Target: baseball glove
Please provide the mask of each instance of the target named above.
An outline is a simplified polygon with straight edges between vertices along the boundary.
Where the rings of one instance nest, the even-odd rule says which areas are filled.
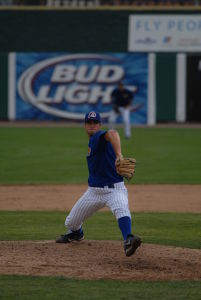
[[[116,164],[116,169],[118,174],[124,177],[128,180],[130,180],[133,176],[135,171],[136,163],[136,159],[132,158],[120,158],[116,161],[115,166]]]

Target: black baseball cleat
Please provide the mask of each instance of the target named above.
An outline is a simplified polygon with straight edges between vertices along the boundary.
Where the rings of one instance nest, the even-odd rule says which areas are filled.
[[[56,243],[70,243],[74,241],[80,241],[84,239],[84,234],[82,230],[78,230],[76,231],[70,231],[65,234],[60,236],[61,237],[56,240]]]
[[[137,249],[141,244],[141,242],[142,242],[140,237],[136,235],[128,235],[126,240],[124,242],[124,249],[126,256],[130,256],[134,254]]]

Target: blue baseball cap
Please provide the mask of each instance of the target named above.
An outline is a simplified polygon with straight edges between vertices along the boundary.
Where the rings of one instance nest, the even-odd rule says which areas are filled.
[[[90,120],[94,120],[99,122],[100,124],[101,122],[101,117],[99,113],[94,111],[92,111],[90,112],[85,115],[85,123]]]

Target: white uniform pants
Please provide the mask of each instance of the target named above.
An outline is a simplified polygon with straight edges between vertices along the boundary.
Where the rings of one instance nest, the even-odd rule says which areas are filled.
[[[83,222],[94,213],[105,206],[109,208],[115,216],[117,220],[118,219],[125,216],[131,217],[128,201],[128,193],[126,188],[123,182],[119,182],[121,183],[116,183],[114,188],[107,188],[109,187],[100,188],[88,187],[87,191],[83,195],[76,203],[73,207],[70,213],[67,217],[65,222],[65,226],[70,230],[74,231],[79,230]]]
[[[130,112],[129,108],[119,107],[119,112],[115,112],[113,109],[109,118],[109,120],[110,128],[114,128],[117,117],[121,114],[124,124],[124,132],[125,136],[129,138],[131,137],[131,133],[130,118]]]

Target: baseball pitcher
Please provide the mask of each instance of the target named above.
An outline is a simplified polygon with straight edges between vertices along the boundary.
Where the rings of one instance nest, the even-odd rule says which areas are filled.
[[[102,131],[101,128],[101,118],[99,112],[91,111],[85,115],[85,129],[89,139],[87,159],[89,173],[88,182],[88,187],[86,191],[76,203],[70,212],[66,219],[65,224],[68,230],[66,234],[62,235],[55,241],[58,243],[69,243],[75,241],[81,241],[84,237],[82,225],[85,220],[98,210],[106,206],[112,211],[116,218],[124,240],[124,249],[126,256],[131,256],[141,244],[141,238],[136,235],[132,235],[131,228],[131,215],[128,202],[128,193],[123,178],[131,179],[135,170],[135,159],[129,158],[124,158],[121,151],[121,144],[118,132],[114,130]]]

